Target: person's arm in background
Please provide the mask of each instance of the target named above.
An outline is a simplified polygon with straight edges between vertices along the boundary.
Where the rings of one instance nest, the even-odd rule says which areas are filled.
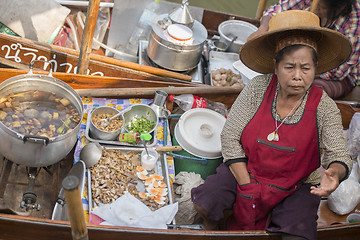
[[[347,37],[350,41],[352,45],[352,54],[348,60],[343,64],[336,68],[320,75],[320,79],[331,80],[341,80],[347,77],[354,83],[359,81],[360,71],[359,67],[360,61],[360,34],[359,30],[360,26],[360,5],[358,2],[353,8],[350,16],[345,16],[338,19],[335,24],[335,29]]]
[[[260,20],[260,25],[257,31],[251,34],[248,38],[248,40],[249,40],[268,31],[269,29],[269,22],[272,16],[275,15],[280,12],[292,9],[300,9],[307,10],[310,6],[311,0],[279,0],[277,3],[269,7],[264,13],[261,19]]]

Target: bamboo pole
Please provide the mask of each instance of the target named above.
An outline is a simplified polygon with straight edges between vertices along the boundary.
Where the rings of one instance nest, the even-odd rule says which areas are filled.
[[[89,5],[87,10],[87,14],[85,24],[80,51],[79,59],[78,63],[77,74],[87,74],[87,70],[89,65],[90,58],[90,54],[92,50],[92,45],[94,33],[95,28],[97,19],[100,2],[100,0],[90,0]]]
[[[71,226],[72,236],[74,240],[88,240],[88,235],[84,213],[82,203],[80,190],[79,183],[79,179],[75,176],[70,175],[64,178],[62,182],[62,186],[64,190],[65,198],[68,210],[69,217]]]
[[[256,18],[260,20],[260,19],[262,16],[267,4],[268,0],[260,0],[258,6],[256,16]]]
[[[241,92],[242,88],[228,87],[217,87],[209,86],[207,87],[174,87],[152,88],[117,88],[95,89],[97,90],[91,89],[74,89],[79,95],[87,97],[101,97],[105,96],[110,97],[134,97],[134,96],[138,97],[142,97],[156,94],[155,91],[160,90],[170,94],[178,95],[179,94],[213,94],[220,95],[233,94],[237,94]]]

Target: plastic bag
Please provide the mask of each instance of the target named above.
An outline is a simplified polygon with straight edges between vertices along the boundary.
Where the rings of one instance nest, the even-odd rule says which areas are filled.
[[[354,162],[352,171],[349,178],[340,183],[340,184],[336,190],[329,195],[328,199],[328,203],[329,209],[338,214],[343,215],[347,214],[353,210],[357,205],[360,201],[360,194],[359,171],[359,166],[357,162]]]
[[[204,182],[200,175],[193,172],[185,172],[183,171],[178,173],[175,177],[175,201],[179,203],[179,210],[176,215],[175,218],[177,224],[193,224],[196,220],[197,211],[195,209],[193,203],[191,199],[191,189],[198,186]]]
[[[347,146],[353,159],[356,159],[359,154],[360,154],[360,112],[356,112],[353,116],[350,123],[348,133],[348,139]]]
[[[110,13],[110,9],[106,7],[102,7],[100,8],[99,9],[98,16],[94,32],[94,38],[96,38],[99,42],[103,42],[105,34],[108,28],[109,27],[111,14]],[[96,50],[100,48],[100,45],[96,42],[94,41],[91,48]]]

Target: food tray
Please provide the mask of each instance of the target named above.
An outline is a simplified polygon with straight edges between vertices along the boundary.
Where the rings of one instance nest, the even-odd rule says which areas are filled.
[[[93,142],[97,142],[101,144],[112,145],[122,146],[133,147],[141,147],[145,146],[141,142],[133,144],[129,143],[112,140],[113,141],[97,139],[91,135],[90,129],[91,113],[90,113],[87,119],[85,132],[85,136],[88,140]],[[152,139],[146,143],[146,146],[150,147],[154,146],[157,142],[157,128],[155,128],[155,130],[151,133]],[[125,133],[126,132],[123,128],[121,131],[121,133]]]
[[[157,174],[163,177],[163,181],[167,186],[167,194],[168,202],[167,204],[159,205],[159,207],[165,206],[173,203],[173,196],[171,184],[169,176],[168,169],[167,161],[165,158],[164,154],[159,152],[159,158],[157,162],[153,171],[149,171],[149,175],[153,174]],[[104,148],[107,150],[118,150],[124,153],[126,153],[130,151],[134,151],[139,153],[139,156],[143,150],[143,148],[133,148],[114,146],[108,146]],[[140,192],[145,192],[145,186],[143,182],[138,178],[137,182],[136,187]],[[89,197],[89,207],[92,208],[97,205],[96,204],[92,198],[93,197]],[[89,170],[88,173],[91,180],[91,174]],[[91,181],[90,185],[94,185],[93,181]],[[90,195],[91,194],[91,190],[90,189],[89,194]],[[140,161],[139,163],[140,166]],[[139,159],[140,160],[140,156]]]
[[[210,51],[209,58],[209,68],[211,83],[212,86],[213,84],[213,80],[211,75],[211,71],[214,70],[221,69],[219,68],[231,69],[233,73],[242,75],[241,76],[241,78],[244,84],[248,84],[249,80],[245,75],[237,70],[233,67],[233,63],[239,60],[239,55],[235,53],[229,52]]]

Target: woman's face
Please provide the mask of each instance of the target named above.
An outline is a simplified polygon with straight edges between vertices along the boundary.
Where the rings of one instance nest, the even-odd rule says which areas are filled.
[[[300,46],[302,47],[290,51],[284,54],[283,58],[275,65],[275,73],[277,76],[280,85],[280,89],[281,93],[287,96],[295,96],[302,95],[308,90],[311,85],[313,81],[315,76],[316,66],[313,59],[313,49],[307,46]]]

